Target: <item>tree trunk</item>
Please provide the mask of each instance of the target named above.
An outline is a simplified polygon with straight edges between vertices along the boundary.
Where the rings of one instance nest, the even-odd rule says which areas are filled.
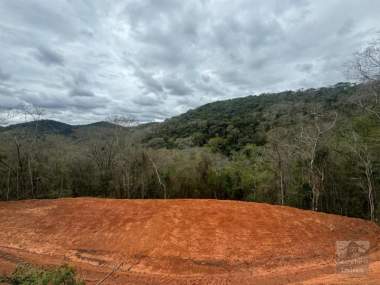
[[[285,192],[284,188],[283,173],[281,169],[280,174],[280,183],[281,199],[281,205],[284,205],[285,203],[285,195],[284,191]]]
[[[32,158],[28,157],[28,166],[29,174],[31,189],[32,197],[35,198],[33,177],[33,173],[31,165],[31,159]]]
[[[10,187],[11,172],[11,168],[9,168],[8,172],[7,187],[7,191],[6,200],[9,201]]]
[[[370,163],[367,162],[365,165],[366,171],[367,186],[368,190],[368,199],[369,205],[370,217],[371,221],[375,221],[375,209],[374,192],[372,180],[372,171]]]

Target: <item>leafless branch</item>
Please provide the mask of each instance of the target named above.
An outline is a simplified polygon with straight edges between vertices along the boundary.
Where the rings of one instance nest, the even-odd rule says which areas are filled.
[[[120,269],[123,264],[123,262],[121,262],[121,263],[114,267],[114,269],[110,272],[102,279],[95,284],[98,285],[99,285],[103,283],[109,278],[116,272]]]

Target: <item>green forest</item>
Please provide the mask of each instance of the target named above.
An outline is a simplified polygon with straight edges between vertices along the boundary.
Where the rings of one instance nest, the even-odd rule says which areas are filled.
[[[36,199],[87,196],[138,199],[160,198],[165,199],[188,198],[227,199],[269,203],[368,219],[375,221],[380,218],[380,156],[380,106],[378,102],[379,86],[378,74],[361,73],[368,57],[364,54],[358,54],[356,64],[360,64],[361,83],[341,83],[328,87],[246,97],[211,103],[160,123],[136,125],[127,118],[115,116],[104,122],[80,126],[73,126],[43,119],[37,110],[28,110],[31,120],[25,123],[0,128],[0,200]]]

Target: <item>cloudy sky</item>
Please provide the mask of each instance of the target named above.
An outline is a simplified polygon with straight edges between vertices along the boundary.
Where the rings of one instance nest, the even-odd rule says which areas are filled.
[[[212,101],[268,92],[330,85],[345,79],[343,70],[345,62],[380,30],[380,1],[373,0],[145,0],[0,0],[0,109],[18,108],[26,104],[31,104],[44,108],[46,117],[70,123],[86,123],[101,120],[111,114],[131,116],[141,121],[152,121],[161,120]]]

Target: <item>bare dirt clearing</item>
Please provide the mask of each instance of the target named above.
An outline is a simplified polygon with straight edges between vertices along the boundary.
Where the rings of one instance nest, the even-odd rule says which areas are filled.
[[[67,263],[74,264],[89,284],[93,284],[118,265],[123,263],[119,271],[103,284],[380,284],[380,227],[366,221],[266,204],[207,200],[121,200],[82,198],[80,199],[36,200],[0,203],[0,273],[12,270],[17,263],[24,261],[45,265]],[[365,240],[370,242],[370,273],[360,276],[345,274],[336,274],[336,243],[340,240]]]

